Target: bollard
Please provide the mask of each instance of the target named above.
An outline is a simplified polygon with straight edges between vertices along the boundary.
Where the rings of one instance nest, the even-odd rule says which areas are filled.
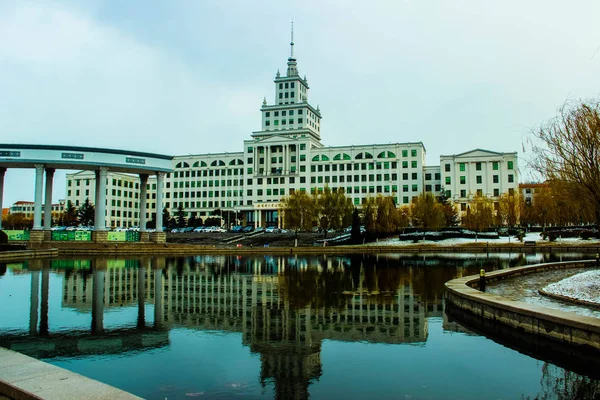
[[[596,266],[600,266],[600,253],[597,252],[596,255]]]
[[[482,269],[480,271],[480,281],[479,286],[480,286],[479,290],[483,292],[485,292],[486,279],[485,276],[485,271],[486,270]]]

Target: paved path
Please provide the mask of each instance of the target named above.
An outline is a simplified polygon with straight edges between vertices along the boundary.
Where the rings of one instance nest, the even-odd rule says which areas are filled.
[[[4,348],[0,348],[0,399],[8,398],[23,399],[68,399],[89,400],[106,399],[131,400],[140,398],[124,391],[69,371]]]

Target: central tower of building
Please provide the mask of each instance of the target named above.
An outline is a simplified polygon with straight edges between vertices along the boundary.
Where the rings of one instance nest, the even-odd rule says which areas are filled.
[[[309,135],[320,142],[320,126],[321,114],[319,108],[312,107],[308,102],[308,94],[309,88],[306,76],[300,77],[297,66],[297,61],[294,55],[293,26],[292,24],[290,57],[288,58],[286,75],[282,76],[278,69],[274,82],[275,86],[275,99],[273,104],[268,105],[265,97],[261,108],[262,118],[262,131],[253,132],[252,137],[260,139],[273,136],[296,137],[303,134]]]

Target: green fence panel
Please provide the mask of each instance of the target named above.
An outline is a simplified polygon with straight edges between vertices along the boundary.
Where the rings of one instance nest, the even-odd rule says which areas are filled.
[[[27,230],[2,230],[7,234],[9,242],[10,241],[28,241],[30,238],[30,232]]]
[[[92,236],[91,231],[75,231],[74,240],[77,241],[91,241]]]
[[[108,232],[108,241],[125,241],[126,239],[126,232]]]
[[[139,232],[133,231],[129,231],[127,232],[126,233],[126,241],[133,242],[137,242],[140,240],[140,236]]]
[[[60,269],[91,269],[91,260],[51,260],[51,268]]]

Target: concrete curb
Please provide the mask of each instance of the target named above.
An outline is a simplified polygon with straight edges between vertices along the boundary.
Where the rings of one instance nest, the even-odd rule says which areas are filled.
[[[55,366],[7,349],[0,348],[0,393],[16,400],[24,399],[29,400],[48,399],[72,399],[87,400],[106,399],[135,400],[140,398],[129,393],[111,386]]]
[[[504,297],[479,291],[473,288],[479,283],[479,276],[473,275],[452,280],[446,283],[446,299],[453,306],[487,320],[540,336],[578,346],[585,346],[600,351],[600,319],[596,318],[576,315],[572,313],[547,308],[530,304],[525,302],[509,300]],[[595,266],[595,261],[579,261],[542,264],[511,268],[492,272],[487,275],[486,281],[491,282],[521,275],[558,268],[573,268]]]
[[[593,308],[600,309],[600,304],[584,300],[573,298],[568,296],[560,295],[548,292],[543,289],[538,289],[538,293],[544,296],[571,303]]]
[[[59,255],[59,249],[41,249],[39,250],[26,250],[3,252],[0,253],[0,261],[8,261],[27,260],[35,258],[51,257],[55,257]]]

